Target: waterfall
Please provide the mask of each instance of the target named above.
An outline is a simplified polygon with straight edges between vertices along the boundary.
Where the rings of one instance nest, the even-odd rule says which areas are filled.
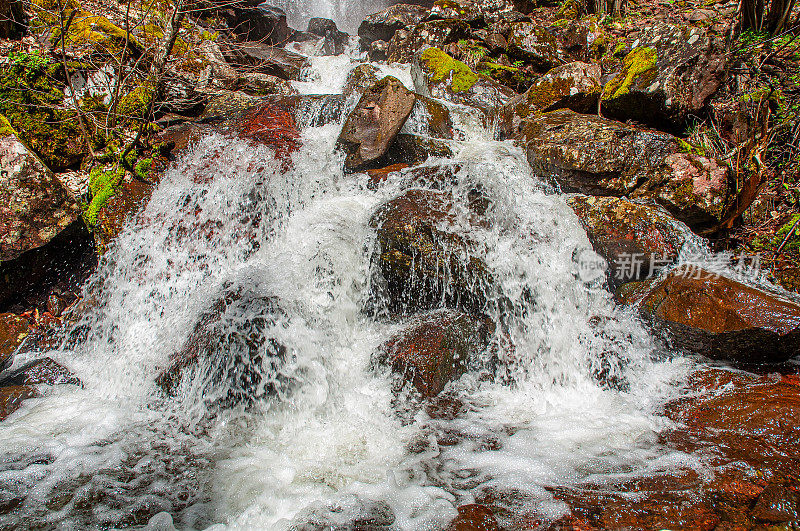
[[[349,0],[315,0],[311,2],[300,0],[275,0],[268,3],[282,9],[286,12],[289,25],[297,29],[305,30],[310,18],[315,17],[327,18],[335,21],[340,30],[355,35],[361,22],[367,15],[378,12],[393,4],[398,3],[391,0],[367,0],[363,1]]]
[[[686,455],[660,447],[657,437],[669,422],[658,413],[692,363],[664,355],[635,317],[616,307],[609,293],[575,275],[575,254],[592,246],[562,194],[533,177],[522,150],[509,142],[498,142],[465,115],[453,159],[460,164],[450,193],[459,198],[479,185],[493,205],[491,222],[474,233],[505,297],[504,316],[514,349],[502,352],[506,370],[496,379],[467,373],[448,390],[463,405],[455,418],[432,415],[393,391],[391,375],[371,364],[373,353],[403,325],[374,319],[363,311],[370,290],[370,260],[375,238],[368,220],[377,207],[403,192],[404,183],[393,180],[373,191],[365,174],[345,174],[334,146],[342,123],[306,128],[288,166],[277,162],[270,148],[218,133],[205,137],[166,172],[148,204],[126,227],[85,289],[82,310],[56,349],[19,354],[17,364],[46,353],[73,370],[84,387],[60,386],[0,424],[0,503],[26,498],[1,524],[71,528],[148,525],[152,528],[287,529],[345,526],[364,521],[404,530],[444,528],[459,506],[487,493],[517,512],[555,519],[564,509],[546,487],[617,480],[691,463]],[[238,297],[214,326],[222,366],[199,365],[177,384],[175,396],[165,397],[155,384],[159,374],[192,338],[198,322],[232,293]],[[238,369],[249,348],[268,348],[250,339],[254,330],[286,347],[278,363],[266,356],[254,366],[261,392],[252,402],[223,408],[226,398],[241,390],[217,374]],[[318,92],[337,92],[355,58],[314,58],[312,76]],[[378,6],[320,4],[292,16],[345,16],[352,22]]]

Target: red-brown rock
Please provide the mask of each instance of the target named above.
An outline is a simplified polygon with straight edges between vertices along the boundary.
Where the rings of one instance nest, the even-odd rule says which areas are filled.
[[[402,375],[404,381],[410,382],[424,398],[432,398],[441,392],[447,383],[460,377],[470,365],[478,362],[481,355],[485,350],[494,327],[492,322],[487,318],[474,316],[449,310],[439,310],[424,315],[413,320],[407,329],[383,345],[379,359],[389,364],[394,372]]]
[[[15,411],[21,407],[24,400],[41,396],[35,388],[27,386],[14,386],[12,387],[4,387],[0,388],[0,421],[4,420]]]
[[[28,335],[30,331],[30,324],[28,320],[18,315],[9,313],[0,314],[0,372],[8,367],[12,361],[11,357],[14,351]]]
[[[462,506],[458,508],[458,516],[447,526],[447,531],[499,531],[500,527],[491,509],[482,505],[474,504]]]
[[[675,346],[713,358],[727,360],[745,364],[778,363],[798,355],[800,351],[800,305],[765,291],[751,287],[692,266],[682,266],[672,272],[663,280],[654,285],[640,285],[631,289],[623,286],[619,293],[621,300],[628,304],[638,304],[640,312],[658,330],[665,331]]]

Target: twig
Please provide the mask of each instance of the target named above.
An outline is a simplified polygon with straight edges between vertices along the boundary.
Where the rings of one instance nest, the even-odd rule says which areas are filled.
[[[784,239],[781,244],[776,251],[776,254],[780,254],[782,250],[789,240],[794,233],[795,230],[800,223],[800,217],[799,217],[792,226]]]

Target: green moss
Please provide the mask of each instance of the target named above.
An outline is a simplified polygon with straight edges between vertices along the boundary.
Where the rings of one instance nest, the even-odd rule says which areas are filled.
[[[95,51],[109,55],[115,55],[121,52],[127,42],[135,47],[140,48],[139,44],[133,36],[128,34],[121,28],[110,22],[106,17],[89,13],[85,11],[79,11],[69,28],[64,39],[66,47],[90,47]],[[60,43],[60,31],[54,31],[51,41],[55,44]]]
[[[151,86],[147,84],[142,84],[120,99],[117,110],[120,115],[130,118],[144,118],[153,97],[153,90]]]
[[[655,49],[649,48],[637,47],[628,54],[623,61],[623,66],[621,71],[606,85],[603,96],[603,100],[617,98],[628,93],[633,83],[638,79],[650,77],[654,77],[657,60],[657,53]]]
[[[581,4],[576,0],[566,0],[560,7],[557,12],[557,18],[564,19],[573,20],[577,20],[579,17],[581,9]]]
[[[135,175],[141,180],[147,180],[153,162],[153,158],[146,158],[137,162],[134,167]]]
[[[102,167],[97,167],[90,172],[89,186],[92,196],[92,200],[85,208],[83,214],[86,223],[91,229],[97,225],[97,218],[100,211],[109,199],[114,196],[123,180],[125,174],[124,169],[120,168],[116,169],[106,169]]]
[[[12,126],[6,117],[0,114],[0,137],[4,137],[12,135],[17,135],[17,133]]]
[[[452,74],[450,85],[450,89],[454,92],[463,92],[472,88],[478,80],[478,75],[473,72],[467,65],[460,61],[454,59],[439,48],[432,47],[424,51],[421,58],[432,75],[431,81],[435,82],[443,80]]]
[[[5,116],[22,141],[31,149],[40,156],[47,166],[56,171],[62,170],[78,162],[88,150],[76,114],[73,110],[64,107],[63,76],[63,66],[58,64],[50,64],[44,67],[32,68],[28,66],[11,64],[0,67],[0,114]],[[102,135],[90,126],[93,147],[100,148],[104,142]]]

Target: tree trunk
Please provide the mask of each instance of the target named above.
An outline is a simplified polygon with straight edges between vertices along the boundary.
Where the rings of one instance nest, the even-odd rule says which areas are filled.
[[[762,28],[762,24],[764,11],[764,0],[740,0],[741,31],[749,30],[755,32],[760,32]]]
[[[766,20],[766,30],[772,35],[777,35],[783,32],[786,26],[795,4],[795,0],[772,0]]]

